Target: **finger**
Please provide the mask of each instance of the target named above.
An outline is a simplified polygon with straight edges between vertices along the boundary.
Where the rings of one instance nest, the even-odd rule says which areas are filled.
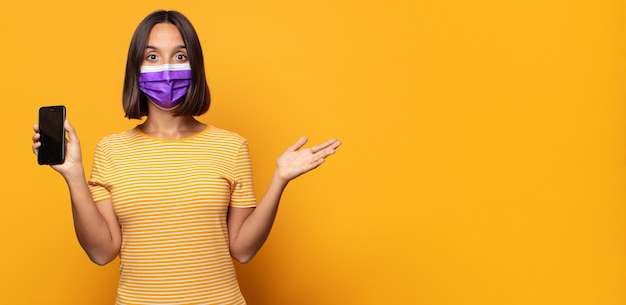
[[[39,133],[35,133],[32,137],[33,144],[34,143],[39,142],[39,140],[41,136]]]
[[[316,153],[316,155],[318,155],[322,158],[328,157],[329,156],[335,154],[336,150],[341,144],[342,143],[338,141],[331,144],[331,145]]]
[[[315,155],[321,157],[319,158],[323,158],[322,159],[334,154],[335,153],[335,149],[331,147],[328,147],[316,153]]]
[[[303,136],[295,142],[292,146],[287,149],[291,151],[296,151],[300,149],[302,147],[308,142],[308,138],[305,136]]]
[[[35,133],[39,133],[39,128],[38,124],[34,124],[33,127],[33,131],[34,129]]]
[[[35,142],[32,146],[33,153],[36,155],[38,155],[38,150],[41,146],[41,143],[39,142]]]
[[[314,154],[328,147],[333,147],[333,149],[337,147],[341,144],[337,139],[333,138],[332,138],[321,144],[311,147],[311,148]]]
[[[78,137],[75,130],[68,120],[66,119],[64,123],[64,127],[68,133],[68,135],[69,141],[75,141],[79,138]]]
[[[325,159],[324,158],[320,158],[315,160],[309,165],[311,166],[309,170],[310,170],[314,169],[318,167],[323,163],[324,163]]]

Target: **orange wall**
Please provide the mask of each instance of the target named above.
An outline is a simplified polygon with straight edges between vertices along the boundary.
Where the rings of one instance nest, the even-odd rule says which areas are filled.
[[[214,105],[202,121],[238,132],[249,139],[259,196],[269,181],[275,158],[302,134],[318,143],[333,135],[345,142],[339,153],[318,170],[294,181],[286,192],[272,236],[252,263],[238,267],[242,288],[250,304],[430,304],[434,305],[569,304],[626,304],[626,119],[626,2],[617,0],[557,1],[443,1],[401,0],[379,1],[171,1],[114,1],[99,2],[79,1],[16,1],[1,4],[0,18],[2,71],[2,182],[0,222],[0,304],[113,304],[117,275],[117,262],[101,268],[89,262],[74,237],[67,189],[61,177],[48,168],[38,166],[30,150],[31,126],[41,105],[64,104],[81,138],[85,163],[89,171],[95,144],[105,135],[130,128],[138,122],[124,119],[120,103],[125,57],[133,29],[145,15],[158,8],[176,9],[186,14],[196,26],[203,44]]]

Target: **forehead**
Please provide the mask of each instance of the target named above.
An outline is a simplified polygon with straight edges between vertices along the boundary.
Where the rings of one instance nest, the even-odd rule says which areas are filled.
[[[179,45],[185,45],[181,34],[179,30],[175,25],[168,23],[159,23],[154,25],[150,32],[148,39],[148,45],[158,47],[158,46]]]

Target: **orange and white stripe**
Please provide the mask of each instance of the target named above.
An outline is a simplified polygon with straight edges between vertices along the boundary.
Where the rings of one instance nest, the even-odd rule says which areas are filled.
[[[202,132],[195,136],[178,140],[160,140],[142,133],[138,128],[106,137],[97,146],[89,185],[95,202],[111,198],[122,229],[123,240],[120,255],[120,280],[118,290],[117,304],[246,304],[239,289],[229,249],[226,219],[227,211],[230,206],[244,208],[254,207],[256,201],[253,188],[252,171],[247,142],[240,135],[210,125]]]

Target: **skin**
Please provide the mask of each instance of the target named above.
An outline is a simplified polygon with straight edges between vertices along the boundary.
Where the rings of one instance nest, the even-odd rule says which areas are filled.
[[[308,148],[303,148],[309,139],[301,137],[276,160],[276,167],[267,190],[255,208],[229,208],[227,221],[231,256],[241,263],[247,263],[252,259],[266,241],[276,216],[281,196],[289,182],[301,175],[320,166],[328,156],[332,155],[341,144],[337,139],[331,139],[321,144]],[[66,182],[70,193],[75,230],[79,242],[91,260],[99,265],[104,265],[116,258],[120,251],[122,238],[121,227],[110,199],[94,202],[88,187],[81,154],[80,141],[72,125],[66,120],[64,124],[68,134],[65,163],[50,166],[62,175]],[[174,24],[162,23],[154,26],[150,34],[142,65],[157,65],[186,63],[188,59],[182,36]],[[174,117],[169,110],[160,108],[153,103],[149,103],[149,115],[144,123],[138,126],[143,132],[153,137],[170,140],[192,136],[204,130],[206,125],[198,121],[192,116]],[[34,130],[32,150],[36,154],[41,145],[38,125],[34,125]]]

